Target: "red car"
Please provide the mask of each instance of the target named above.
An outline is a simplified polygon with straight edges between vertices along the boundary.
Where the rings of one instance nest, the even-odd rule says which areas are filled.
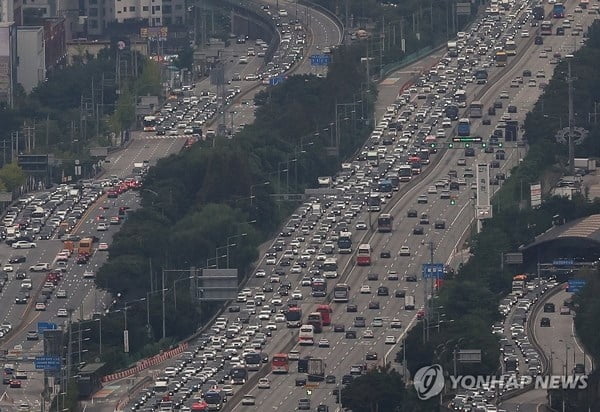
[[[22,386],[21,381],[19,380],[14,379],[10,381],[9,386],[11,388],[21,388]]]

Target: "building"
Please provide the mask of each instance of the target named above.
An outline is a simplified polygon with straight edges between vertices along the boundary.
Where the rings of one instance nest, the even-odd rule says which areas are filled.
[[[67,42],[67,64],[73,64],[74,58],[78,56],[84,57],[87,54],[95,56],[103,49],[111,47],[111,41],[91,40],[84,40],[75,40]],[[145,56],[148,56],[148,41],[137,40],[129,42],[129,48],[136,51]]]
[[[18,60],[17,75],[18,81],[24,89],[26,93],[31,93],[32,90],[45,80],[46,76],[46,55],[44,35],[44,27],[40,26],[21,26],[17,28],[17,50]]]
[[[65,19],[61,17],[56,17],[52,18],[47,18],[43,20],[44,34],[46,71],[50,71],[65,64],[67,55],[66,46],[66,40]]]
[[[0,22],[4,23],[11,22],[15,22],[17,26],[23,24],[23,0],[0,0]]]
[[[13,103],[14,89],[17,79],[17,40],[16,25],[11,22],[0,22],[0,104],[5,104],[12,108]]]
[[[86,16],[87,36],[94,37],[99,37],[103,35],[109,23],[114,22],[114,0],[83,0],[84,10]]]

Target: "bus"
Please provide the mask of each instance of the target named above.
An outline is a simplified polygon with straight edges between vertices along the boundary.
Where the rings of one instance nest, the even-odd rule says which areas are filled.
[[[541,35],[552,35],[553,26],[551,21],[543,21],[541,24],[541,26],[540,31]]]
[[[343,283],[339,283],[334,286],[333,295],[333,301],[336,302],[344,303],[349,301],[350,291],[350,286],[346,284]]]
[[[377,151],[368,151],[367,154],[367,160],[372,167],[376,167],[378,166],[379,158]]]
[[[157,394],[168,392],[168,381],[163,379],[157,380],[154,382],[153,389]]]
[[[358,248],[357,257],[356,262],[358,266],[370,266],[371,262],[371,248],[369,244],[361,244]]]
[[[316,278],[312,280],[311,285],[311,296],[316,297],[325,297],[327,294],[327,283],[326,279],[322,278]]]
[[[323,329],[323,322],[322,318],[321,313],[317,312],[313,312],[308,315],[307,322],[307,324],[313,326],[313,332],[316,333],[321,333]]]
[[[244,355],[244,361],[246,365],[246,369],[249,371],[258,371],[260,368],[262,364],[262,358],[260,353],[258,352],[254,352],[252,353],[248,353]]]
[[[143,119],[143,129],[145,132],[149,132],[156,131],[157,121],[158,123],[158,118],[155,116],[145,116]]]
[[[305,324],[300,327],[299,334],[299,345],[305,346],[314,345],[314,329],[313,325],[309,324]]]
[[[327,258],[324,262],[322,267],[323,275],[326,278],[337,278],[338,276],[338,271],[337,273],[338,267],[337,258]]]
[[[412,169],[410,165],[400,165],[398,173],[400,182],[408,182],[411,180],[412,176]]]
[[[589,4],[589,0],[580,0],[579,7],[583,9],[587,9]]]
[[[451,104],[445,108],[445,116],[452,120],[458,120],[459,116],[459,108],[457,105]]]
[[[333,311],[330,305],[326,304],[319,304],[318,306],[317,304],[316,312],[320,313],[321,314],[322,324],[324,326],[328,326],[331,324],[331,320],[332,316],[331,315]]]
[[[337,243],[338,247],[338,253],[343,254],[350,254],[352,251],[352,243],[351,236],[352,236],[351,232],[346,231],[342,231],[339,235]]]
[[[463,118],[459,120],[459,121],[457,129],[458,136],[470,136],[470,120],[467,118]]]
[[[505,43],[504,49],[508,57],[509,56],[515,56],[516,54],[517,46],[515,41],[513,40],[507,40]]]
[[[302,322],[302,309],[298,305],[293,307],[289,307],[284,313],[286,320],[288,328],[296,328],[301,326]]]
[[[231,384],[234,385],[241,385],[245,384],[248,378],[248,371],[245,367],[241,367],[237,366],[239,367],[234,367],[230,370],[230,374],[229,375],[231,380]]]
[[[414,310],[415,308],[415,301],[414,296],[405,296],[405,301],[404,306],[405,310]]]
[[[78,254],[81,255],[85,255],[90,258],[93,252],[93,239],[89,237],[87,237],[80,240],[78,246]]]
[[[394,220],[392,215],[387,213],[382,213],[378,218],[378,232],[385,233],[393,232],[392,231],[393,224],[393,220]]]
[[[469,117],[472,118],[481,118],[483,115],[483,103],[480,101],[473,101],[469,106]]]
[[[565,16],[565,7],[563,3],[555,3],[553,7],[553,13],[552,11],[553,18],[564,18]]]
[[[496,67],[505,67],[507,62],[507,53],[503,50],[498,50],[500,51],[496,51],[495,56]]]
[[[378,193],[370,193],[367,201],[368,209],[369,212],[377,212],[381,210],[381,199]]]
[[[390,193],[393,191],[393,187],[392,183],[390,179],[380,179],[378,183],[378,191],[384,193]]]
[[[219,411],[222,407],[224,402],[224,398],[220,391],[214,390],[209,390],[203,394],[204,400],[208,405],[208,410]]]
[[[289,358],[287,353],[277,353],[272,358],[271,365],[271,369],[272,373],[277,374],[287,374],[289,371]]]
[[[461,89],[462,90],[457,90],[455,94],[454,95],[454,100],[458,106],[459,108],[463,108],[467,107],[467,96],[466,91]]]

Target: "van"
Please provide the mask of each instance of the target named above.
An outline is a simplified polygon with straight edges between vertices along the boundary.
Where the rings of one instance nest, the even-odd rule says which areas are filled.
[[[414,296],[405,296],[405,302],[404,306],[405,310],[414,310],[415,308],[415,301]]]

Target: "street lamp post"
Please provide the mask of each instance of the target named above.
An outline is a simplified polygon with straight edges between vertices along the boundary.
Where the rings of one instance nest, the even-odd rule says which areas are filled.
[[[125,304],[123,308],[124,318],[124,329],[123,333],[124,343],[124,351],[125,353],[129,353],[129,339],[128,335],[127,318],[127,312],[133,303],[142,302],[146,300],[146,298],[141,298],[139,299],[134,300],[127,302],[125,302]]]
[[[226,268],[229,269],[230,265],[229,266],[230,261],[229,254],[229,247],[233,247],[238,245],[236,244],[230,244],[230,240],[231,240],[242,237],[246,237],[248,233],[241,233],[243,234],[234,235],[227,238],[226,253]]]
[[[168,288],[167,290],[163,290],[164,288],[160,290],[150,291],[146,293],[146,317],[147,322],[146,326],[147,332],[149,338],[151,337],[151,333],[150,314],[150,296],[153,294],[162,293],[168,291]]]
[[[265,186],[270,184],[270,181],[266,181],[260,184],[251,185],[250,188],[250,205],[252,208],[253,204],[253,200],[255,197],[253,193],[253,189],[260,186]]]

